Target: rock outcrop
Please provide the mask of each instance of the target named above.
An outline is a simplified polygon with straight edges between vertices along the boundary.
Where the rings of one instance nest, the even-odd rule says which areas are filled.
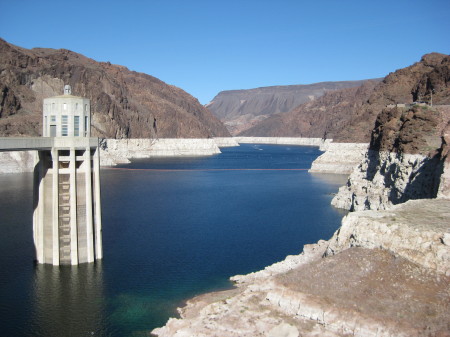
[[[207,294],[188,301],[187,306],[180,310],[181,319],[171,318],[164,327],[152,331],[160,337],[175,336],[351,336],[367,337],[394,336],[449,336],[450,321],[448,316],[450,293],[450,200],[420,200],[398,205],[387,211],[366,211],[353,213],[344,218],[342,226],[329,241],[320,241],[316,244],[305,246],[302,254],[290,257],[259,272],[232,278],[238,288],[226,292]]]
[[[339,82],[325,82],[303,85],[275,86],[244,90],[233,90],[220,92],[207,106],[227,127],[234,136],[241,133],[255,124],[273,115],[286,113],[300,105],[307,102],[313,101],[327,92],[340,89],[354,87],[361,85],[365,81],[343,81]],[[259,136],[270,136],[268,134]]]
[[[351,211],[375,209],[388,209],[391,205],[404,202],[411,199],[432,198],[436,197],[439,185],[439,173],[442,169],[442,162],[436,158],[430,158],[426,156],[418,154],[402,154],[387,152],[380,152],[369,150],[364,159],[351,174],[346,185],[340,188],[338,194],[332,199],[332,205],[339,208],[347,209]]]
[[[339,229],[330,241],[326,255],[334,254],[352,247],[363,247],[371,249],[378,248],[388,250],[411,261],[425,268],[450,276],[450,200],[440,199],[424,199],[420,200],[411,200],[400,205],[396,205],[384,211],[372,211],[354,212],[347,215]]]
[[[450,199],[450,132],[448,129],[443,136],[443,143],[441,157],[445,159],[443,170],[441,175],[438,193],[438,198],[446,198]]]
[[[180,89],[165,83],[149,75],[132,71],[123,66],[113,65],[108,62],[97,62],[84,56],[68,50],[60,50],[36,48],[30,50],[12,45],[0,38],[0,136],[40,136],[42,127],[42,102],[43,98],[59,95],[65,83],[71,85],[74,94],[91,99],[92,121],[92,135],[104,138],[193,138],[226,137],[230,136],[224,125],[193,97]]]
[[[450,163],[447,140],[450,128],[450,106],[440,106],[430,107],[417,105],[412,107],[384,109],[378,118],[376,126],[373,132],[370,148],[364,159],[350,176],[347,185],[340,188],[339,192],[332,201],[333,206],[350,210],[385,209],[394,204],[398,204],[411,199],[434,198],[438,196],[448,196],[448,181],[442,173],[447,172]]]
[[[362,160],[367,152],[369,144],[367,143],[335,143],[331,142],[325,147],[325,152],[314,161],[309,172],[314,173],[321,173],[344,174],[349,175]]]

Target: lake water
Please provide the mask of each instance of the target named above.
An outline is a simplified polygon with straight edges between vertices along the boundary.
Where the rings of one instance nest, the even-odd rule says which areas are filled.
[[[201,293],[230,287],[229,276],[259,270],[292,254],[299,254],[303,245],[329,238],[338,227],[344,213],[329,206],[333,194],[346,180],[341,176],[309,174],[306,170],[320,153],[317,148],[310,147],[243,144],[239,147],[222,149],[222,154],[210,157],[139,160],[116,169],[103,169],[101,174],[104,258],[101,263],[59,267],[33,264],[34,252],[32,233],[32,174],[0,175],[0,334],[6,336],[144,336],[155,327],[164,325],[168,318],[176,315],[176,308],[186,299]]]

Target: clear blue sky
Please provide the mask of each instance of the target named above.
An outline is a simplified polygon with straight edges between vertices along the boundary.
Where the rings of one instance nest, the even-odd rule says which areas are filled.
[[[312,1],[292,0],[228,0],[224,1],[176,0],[121,1],[91,0],[53,1],[39,0],[0,0],[0,37],[13,44],[27,48],[40,47],[69,49],[99,61],[107,61],[125,66],[132,70],[147,73],[187,91],[206,105],[219,91],[276,85],[305,84],[326,81],[355,80],[379,77],[418,61],[423,54],[435,51],[450,55],[450,0],[380,0],[376,1],[358,0],[316,0]]]

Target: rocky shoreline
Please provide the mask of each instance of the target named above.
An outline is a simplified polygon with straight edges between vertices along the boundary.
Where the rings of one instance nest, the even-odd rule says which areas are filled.
[[[411,199],[432,198],[436,197],[440,181],[435,172],[442,171],[443,162],[436,158],[431,158],[425,155],[417,154],[398,153],[383,151],[377,151],[369,150],[365,155],[364,159],[354,170],[350,176],[347,184],[339,189],[339,191],[332,201],[333,206],[349,210],[384,209],[389,208],[391,205],[400,203]]]
[[[314,161],[309,172],[315,173],[350,174],[363,159],[367,152],[369,144],[367,143],[328,143],[324,149],[326,151]]]
[[[187,156],[208,156],[220,153],[220,150],[215,140],[211,138],[209,139],[119,139],[105,139],[100,142],[100,146],[101,152],[100,156],[102,166],[110,166],[122,163],[129,163],[131,158],[169,157],[174,156],[180,157]]]
[[[363,211],[351,213],[343,219],[342,226],[330,240],[311,245],[306,245],[300,255],[288,257],[282,261],[253,274],[231,277],[238,288],[231,291],[203,295],[188,301],[187,306],[180,310],[181,319],[171,318],[164,327],[153,330],[153,334],[161,337],[172,336],[323,336],[449,336],[450,330],[449,308],[450,298],[450,200],[437,199],[410,201],[384,211]],[[419,207],[424,212],[416,212]]]

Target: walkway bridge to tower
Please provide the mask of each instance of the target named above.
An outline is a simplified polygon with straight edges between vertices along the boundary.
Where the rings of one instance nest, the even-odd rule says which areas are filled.
[[[70,149],[71,148],[81,149],[87,147],[94,148],[98,147],[98,138],[77,138],[55,137],[0,137],[0,152],[15,151],[27,151],[32,150],[43,151],[45,150],[50,151],[53,147]]]

